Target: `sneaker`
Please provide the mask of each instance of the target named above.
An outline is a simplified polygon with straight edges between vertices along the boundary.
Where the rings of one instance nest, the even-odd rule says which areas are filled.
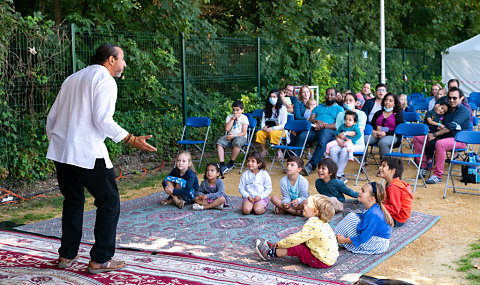
[[[437,177],[438,176],[433,175],[425,182],[428,184],[434,184],[441,183],[442,181],[442,179]]]
[[[312,168],[312,165],[309,163],[308,163],[303,170],[303,173],[307,176],[309,176],[311,174],[313,166]]]
[[[77,259],[78,261],[79,256],[77,255],[76,257],[72,259],[68,259],[61,257],[59,257],[57,267],[59,269],[64,269],[69,268]]]
[[[348,156],[348,160],[350,161],[354,161],[354,157],[353,152],[349,152]]]
[[[309,161],[312,157],[312,156],[311,152],[308,152],[306,156],[306,157]]]
[[[271,248],[269,246],[267,241],[262,242],[260,239],[257,239],[256,241],[256,245],[255,247],[256,251],[260,257],[264,260],[267,260],[271,258],[268,254]]]
[[[223,210],[224,206],[223,202],[222,204],[219,205],[215,207],[215,208],[219,210]]]
[[[200,211],[205,209],[204,208],[203,205],[202,205],[195,203],[192,205],[192,209],[196,211]]]
[[[228,165],[222,170],[222,174],[226,174],[231,170],[234,168],[234,167],[235,166],[231,165],[232,166]]]
[[[429,171],[425,168],[421,168],[419,173],[421,176],[425,178],[427,176],[428,172]]]
[[[92,261],[90,261],[87,269],[89,274],[93,274],[111,271],[118,270],[123,268],[126,267],[126,263],[123,261],[111,260],[102,264],[100,263],[96,263]]]
[[[225,165],[221,165],[220,168],[221,173],[224,174],[227,168]]]
[[[345,185],[348,181],[348,179],[344,176],[346,175],[341,175],[343,176],[338,176],[337,179],[345,183]]]

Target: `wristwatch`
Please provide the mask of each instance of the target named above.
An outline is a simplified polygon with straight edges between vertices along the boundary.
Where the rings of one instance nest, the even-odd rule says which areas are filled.
[[[437,137],[437,133],[433,133],[433,136],[436,137]]]

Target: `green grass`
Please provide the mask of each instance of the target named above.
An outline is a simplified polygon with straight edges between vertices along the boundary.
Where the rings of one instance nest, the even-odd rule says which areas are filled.
[[[457,263],[459,267],[456,269],[460,272],[464,272],[466,275],[466,279],[470,281],[470,284],[480,284],[480,239],[478,241],[470,245],[470,250],[468,254],[464,257],[460,259]]]

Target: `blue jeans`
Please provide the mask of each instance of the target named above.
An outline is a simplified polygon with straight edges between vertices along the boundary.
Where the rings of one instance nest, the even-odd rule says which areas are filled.
[[[315,141],[318,142],[312,157],[308,163],[312,165],[312,170],[316,169],[317,165],[323,157],[325,153],[326,145],[329,142],[335,139],[335,131],[330,129],[322,129],[318,131],[310,131],[308,138],[306,136],[308,132],[302,132],[298,137],[297,141],[296,146],[302,146],[305,139],[307,139],[307,144],[311,143]],[[298,155],[301,153],[299,152],[296,154]]]

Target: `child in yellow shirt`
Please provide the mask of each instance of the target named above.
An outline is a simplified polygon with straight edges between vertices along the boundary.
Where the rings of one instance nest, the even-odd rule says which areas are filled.
[[[337,242],[334,232],[328,223],[333,217],[335,213],[334,207],[328,197],[323,195],[318,194],[309,197],[307,203],[304,208],[304,216],[308,219],[301,231],[293,234],[286,238],[281,240],[274,244],[272,244],[267,241],[256,240],[256,250],[260,257],[265,260],[275,257],[296,256],[303,263],[315,268],[327,268],[332,266],[336,261],[339,255]]]

